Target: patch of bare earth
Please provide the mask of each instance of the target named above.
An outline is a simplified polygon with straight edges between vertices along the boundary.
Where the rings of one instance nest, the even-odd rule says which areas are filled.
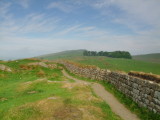
[[[89,106],[81,105],[83,106],[79,106],[79,109],[82,111],[84,120],[103,120],[104,116],[105,116],[101,109],[97,107],[93,106]]]
[[[36,104],[33,105],[36,105],[38,107],[41,112],[41,115],[38,117],[36,118],[39,120],[103,120],[103,118],[104,114],[100,108],[94,106],[88,105],[73,105],[64,103],[64,102],[63,98],[57,97],[50,97],[48,98],[40,101]],[[98,116],[100,117],[97,117]]]
[[[36,91],[30,91],[26,93],[30,94],[34,94],[38,92]]]
[[[3,102],[9,100],[7,98],[1,97],[0,98],[0,102]]]
[[[65,105],[67,106],[62,106],[59,108],[55,110],[54,117],[55,120],[82,120],[82,115],[83,115],[82,111],[81,111],[77,108],[73,106],[69,105]]]
[[[7,76],[4,74],[0,74],[1,79],[2,78],[6,78]]]
[[[102,102],[103,100],[93,95],[92,91],[89,84],[87,84],[82,82],[80,83],[67,83],[62,86],[64,88],[66,88],[70,90],[76,94],[73,96],[73,99],[83,100],[90,101],[97,101]]]
[[[47,82],[47,79],[45,78],[41,78],[43,79],[38,79],[33,81],[29,81],[22,83],[17,87],[17,91],[20,92],[24,91],[30,88],[30,86],[31,88],[33,84],[36,84],[42,82]],[[32,93],[34,91],[29,91]]]
[[[69,82],[65,84],[61,87],[71,89],[77,87],[81,88],[82,87],[86,88],[84,87],[88,86],[88,84],[81,82],[83,83],[69,83]]]
[[[0,69],[1,71],[12,72],[12,69],[9,67],[5,65],[1,64],[0,65]]]

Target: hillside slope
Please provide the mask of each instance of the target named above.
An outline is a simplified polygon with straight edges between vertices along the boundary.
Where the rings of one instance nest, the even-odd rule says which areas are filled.
[[[83,52],[86,51],[82,49],[80,50],[72,50],[64,51],[56,53],[44,55],[36,57],[37,58],[50,60],[61,59],[65,59],[73,57],[83,56]]]
[[[66,77],[62,73],[62,67],[54,62],[44,62],[39,60],[33,59],[23,59],[25,60],[20,60],[5,62],[0,62],[0,120],[108,120],[122,120],[121,118],[111,111],[111,109],[102,99],[95,95],[91,88],[88,84],[81,83],[77,83],[76,81]]]
[[[138,60],[149,62],[160,63],[160,53],[155,53],[151,54],[139,55],[133,56],[133,59]]]
[[[38,58],[52,60],[64,59],[74,61],[76,62],[85,64],[90,65],[94,65],[104,69],[108,69],[116,71],[123,71],[127,72],[132,71],[139,71],[149,73],[160,74],[160,65],[158,61],[160,57],[160,55],[158,54],[147,55],[146,60],[144,57],[144,61],[142,60],[137,60],[136,56],[132,59],[128,60],[130,59],[114,58],[112,58],[100,56],[83,56],[83,54],[84,50],[68,50],[70,51],[65,51],[57,53],[50,54],[36,57]],[[147,61],[147,60],[151,60],[152,62]],[[153,60],[158,62],[154,62],[153,64]],[[152,57],[152,61],[151,59]]]

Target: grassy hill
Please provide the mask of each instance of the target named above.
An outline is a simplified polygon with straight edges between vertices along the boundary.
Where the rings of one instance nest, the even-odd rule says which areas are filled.
[[[94,92],[92,91],[91,86],[86,85],[77,83],[73,80],[69,79],[62,74],[61,70],[61,66],[55,63],[51,62],[49,63],[38,60],[28,59],[21,60],[6,62],[0,62],[0,66],[5,66],[8,68],[4,70],[0,70],[0,120],[59,120],[101,120],[121,120],[121,118],[113,113],[108,105],[103,100],[96,96]],[[10,69],[12,71],[6,71]]]
[[[65,59],[79,56],[83,56],[83,52],[86,50],[81,49],[83,50],[70,50],[56,53],[44,55],[36,57],[37,58],[46,59],[50,60],[61,59]]]
[[[133,59],[138,60],[149,62],[160,63],[160,53],[155,53],[151,54],[139,55],[133,56]]]
[[[65,59],[74,61],[80,63],[90,65],[94,65],[104,69],[108,69],[116,71],[116,70],[121,71],[129,72],[130,71],[140,71],[149,73],[160,74],[160,64],[158,63],[153,63],[153,59],[152,62],[148,62],[140,60],[136,60],[134,56],[134,59],[129,59],[113,58],[98,56],[83,56],[83,51],[85,50],[71,50],[69,51],[65,51],[57,53],[45,55],[44,56],[40,56],[37,58],[41,58],[50,60]],[[150,56],[154,56],[155,58],[154,60],[158,62],[158,55],[154,54],[155,55],[150,55]],[[149,55],[147,55],[148,59],[149,57]]]

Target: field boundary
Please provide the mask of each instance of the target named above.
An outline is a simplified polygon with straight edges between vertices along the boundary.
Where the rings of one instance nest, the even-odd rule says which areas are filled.
[[[141,107],[145,107],[154,112],[155,113],[160,113],[160,85],[154,82],[138,78],[130,76],[126,74],[115,72],[110,71],[94,67],[82,66],[71,63],[72,62],[61,61],[60,63],[64,65],[70,72],[78,75],[84,77],[97,80],[104,81],[108,82],[112,84],[120,91],[124,94],[129,97]]]
[[[64,70],[62,72],[64,76],[65,76],[76,81],[77,82],[81,82],[85,83],[90,84],[93,90],[96,94],[96,95],[100,97],[108,104],[109,104],[109,105],[114,113],[118,115],[124,120],[140,120],[137,116],[137,115],[133,113],[129,110],[122,104],[116,99],[116,97],[111,94],[111,93],[106,90],[105,89],[101,84],[93,82],[93,83],[88,82],[75,78],[71,76]]]

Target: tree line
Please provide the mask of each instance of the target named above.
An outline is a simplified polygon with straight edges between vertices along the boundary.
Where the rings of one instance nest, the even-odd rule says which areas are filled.
[[[132,59],[132,58],[131,54],[127,51],[116,51],[112,52],[102,51],[99,52],[95,51],[89,51],[85,50],[83,53],[84,56],[105,56],[115,58],[121,58]]]

